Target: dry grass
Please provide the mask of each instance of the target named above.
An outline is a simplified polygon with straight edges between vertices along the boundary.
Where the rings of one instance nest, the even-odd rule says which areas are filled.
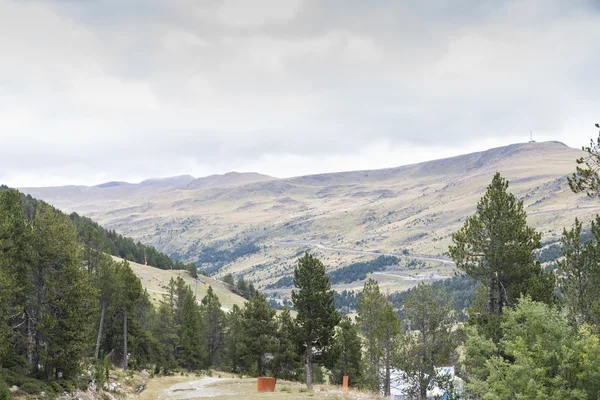
[[[68,211],[77,211],[91,217],[104,225],[168,252],[185,252],[197,243],[204,245],[216,243],[220,246],[241,240],[258,240],[265,250],[237,260],[221,270],[220,275],[230,272],[243,275],[261,286],[273,282],[283,275],[292,272],[298,250],[310,248],[331,270],[358,260],[372,259],[375,255],[360,255],[315,248],[313,244],[318,243],[331,247],[396,253],[406,249],[412,254],[440,255],[446,252],[451,240],[451,234],[460,228],[466,217],[474,213],[476,204],[497,170],[511,181],[510,190],[518,197],[523,199],[530,223],[544,233],[543,240],[559,237],[564,226],[569,226],[576,216],[585,221],[600,211],[599,203],[571,193],[564,177],[575,169],[575,160],[582,152],[556,143],[547,142],[522,145],[395,169],[353,172],[244,184],[189,190],[171,188],[151,189],[135,186],[105,189],[76,187],[31,189],[24,190]],[[390,291],[402,290],[417,283],[385,280],[382,284]],[[299,245],[286,247],[280,245],[282,240],[296,240]],[[445,274],[449,273],[447,266],[442,269]],[[363,287],[358,282],[353,288]]]

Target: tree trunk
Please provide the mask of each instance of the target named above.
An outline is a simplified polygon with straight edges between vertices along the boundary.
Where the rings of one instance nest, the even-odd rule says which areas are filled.
[[[97,338],[97,340],[95,352],[95,358],[97,359],[99,358],[99,354],[100,346],[104,320],[105,310],[106,307],[104,303],[102,305],[101,312],[101,316],[99,328]]]
[[[384,391],[384,397],[389,397],[390,395],[390,387],[391,375],[390,354],[390,345],[389,343],[386,347],[385,352],[385,370]]]
[[[312,390],[313,367],[312,364],[312,348],[311,344],[307,344],[306,357],[306,379],[307,389]]]
[[[31,329],[31,318],[30,318],[28,313],[26,311],[25,316],[26,320],[27,342],[27,358],[30,365],[33,365],[33,348],[34,342],[33,335]]]
[[[124,335],[123,341],[124,339],[123,348],[123,370],[127,370],[128,366],[127,339],[127,312],[125,309],[124,314]]]
[[[263,355],[262,354],[258,357],[257,362],[257,376],[260,377],[261,377],[263,373],[262,368],[262,359]]]

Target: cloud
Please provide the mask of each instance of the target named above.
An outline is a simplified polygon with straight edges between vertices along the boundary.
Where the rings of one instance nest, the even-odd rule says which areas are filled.
[[[584,145],[595,133],[592,124],[598,120],[600,82],[597,78],[600,9],[595,1],[439,1],[423,2],[281,0],[239,1],[226,0],[36,1],[0,0],[0,149],[0,181],[18,186],[57,183],[97,183],[101,180],[124,180],[189,173],[195,175],[246,169],[283,176],[315,172],[396,165],[455,153],[456,149],[477,148],[489,143],[507,144],[534,131],[539,138],[561,140],[572,146]]]

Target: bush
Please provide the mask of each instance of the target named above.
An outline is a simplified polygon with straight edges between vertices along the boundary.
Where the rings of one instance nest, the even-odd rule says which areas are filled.
[[[36,379],[30,378],[24,378],[24,382],[20,385],[20,389],[28,394],[34,395],[39,394],[42,392],[53,392],[53,390],[45,383]]]
[[[5,382],[1,379],[0,380],[0,400],[8,400],[12,399],[12,396],[10,391],[8,387]]]

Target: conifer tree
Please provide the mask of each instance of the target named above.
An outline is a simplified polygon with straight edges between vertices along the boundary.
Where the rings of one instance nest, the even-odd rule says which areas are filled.
[[[514,306],[521,295],[529,295],[535,300],[550,303],[554,301],[554,275],[543,271],[533,252],[541,247],[541,234],[528,226],[522,200],[518,201],[508,190],[508,182],[497,172],[477,206],[477,214],[469,217],[461,230],[452,235],[454,245],[449,247],[449,253],[459,269],[476,280],[480,281],[487,289],[487,304],[485,312],[474,316],[478,324],[485,328],[489,337],[497,341],[501,337],[499,322],[504,306]]]
[[[160,302],[158,309],[156,323],[153,332],[154,335],[159,344],[159,362],[157,366],[158,369],[162,368],[165,373],[176,367],[176,359],[178,339],[177,328],[175,325],[173,311],[171,307],[166,302]]]
[[[88,276],[82,268],[76,232],[73,226],[66,216],[57,214],[49,206],[43,205],[38,210],[34,221],[35,235],[35,247],[37,254],[37,273],[35,277],[35,289],[38,302],[36,309],[37,324],[35,336],[34,371],[37,365],[43,365],[47,378],[53,372],[56,379],[60,375],[65,377],[72,376],[76,373],[85,348],[86,330],[95,297],[94,290]]]
[[[225,317],[224,313],[221,309],[221,304],[217,296],[214,292],[211,286],[209,286],[206,295],[201,301],[200,307],[202,324],[204,331],[203,335],[208,356],[210,366],[216,365],[219,360],[224,342],[224,321]]]
[[[303,257],[299,259],[294,271],[294,283],[296,290],[292,290],[292,302],[298,313],[296,319],[298,330],[298,338],[303,350],[306,369],[306,382],[308,389],[312,390],[313,362],[321,363],[320,357],[330,344],[334,334],[334,328],[339,323],[340,317],[334,304],[334,294],[328,277],[325,272],[325,268],[321,261],[306,252]]]
[[[599,326],[600,322],[600,298],[597,291],[600,286],[600,216],[597,216],[590,229],[593,239],[584,243],[582,239],[582,223],[576,218],[573,228],[569,230],[564,229],[562,239],[562,251],[565,259],[558,261],[558,268],[564,275],[558,282],[570,315],[578,327],[587,324]]]
[[[179,347],[177,355],[182,366],[189,370],[196,369],[205,365],[206,355],[201,334],[202,330],[200,311],[196,304],[191,290],[187,290],[183,296],[181,312],[181,324],[179,332]]]
[[[263,376],[265,369],[265,355],[273,351],[276,344],[274,338],[276,330],[276,325],[274,319],[276,311],[268,306],[265,296],[257,292],[250,301],[246,302],[243,311],[244,342],[247,358],[256,364],[256,372],[258,377]]]
[[[246,348],[246,337],[247,337],[244,325],[244,311],[234,304],[231,310],[226,317],[226,333],[225,337],[226,347],[226,354],[228,362],[232,372],[236,373],[242,370],[246,370],[247,365],[245,356],[248,352]]]
[[[123,260],[118,266],[118,273],[117,271],[119,285],[118,302],[119,308],[123,316],[123,352],[122,356],[123,362],[123,369],[128,370],[128,316],[135,307],[136,303],[142,294],[142,287],[139,278],[135,275],[127,261]]]
[[[301,365],[301,360],[298,347],[298,343],[296,335],[296,326],[288,308],[284,309],[277,318],[277,333],[276,337],[277,343],[277,347],[275,351],[272,368],[276,378],[288,380],[298,380],[298,371]]]
[[[391,377],[392,361],[396,354],[396,348],[398,337],[401,332],[400,320],[390,304],[386,302],[384,306],[380,321],[377,325],[377,333],[379,345],[382,350],[384,369],[383,390],[385,398],[390,396]]]
[[[358,325],[365,341],[366,357],[367,357],[364,374],[362,374],[363,386],[372,391],[378,392],[380,388],[380,378],[381,360],[383,356],[383,349],[380,345],[379,336],[379,326],[383,313],[386,302],[386,299],[380,291],[377,282],[370,278],[365,284],[363,288],[362,295],[359,300],[357,322]]]
[[[452,304],[448,297],[438,289],[421,282],[416,288],[412,290],[404,303],[405,314],[412,331],[400,337],[397,357],[394,365],[403,372],[407,385],[405,389],[405,394],[409,398],[427,400],[427,391],[435,385],[441,388],[449,387],[448,377],[437,373],[436,368],[449,362],[450,355],[457,343],[457,337],[453,329],[456,319],[452,311]]]
[[[348,376],[351,385],[355,385],[361,381],[362,367],[362,345],[356,326],[348,316],[343,316],[335,332],[332,346],[326,366],[331,370],[331,382],[334,384],[342,384],[343,376]]]

